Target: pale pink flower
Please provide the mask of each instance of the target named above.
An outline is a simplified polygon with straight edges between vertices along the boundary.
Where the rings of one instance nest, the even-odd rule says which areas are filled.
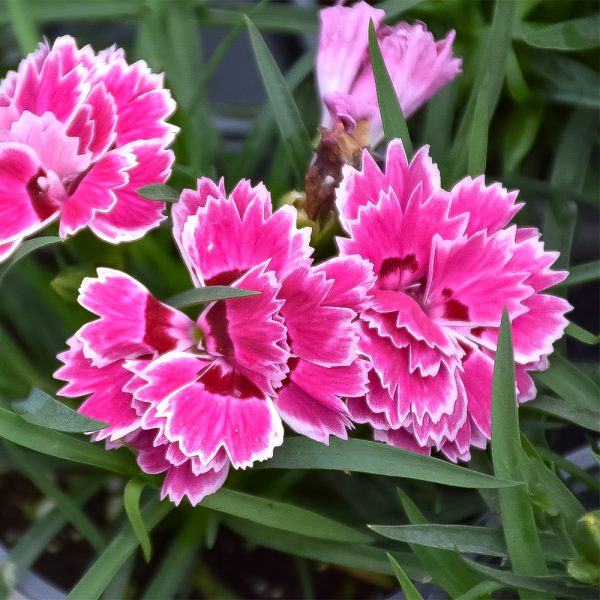
[[[330,128],[341,121],[350,133],[359,121],[366,120],[370,122],[369,143],[374,146],[383,139],[383,130],[368,47],[368,32],[370,20],[374,23],[383,58],[395,88],[404,116],[408,117],[460,72],[461,60],[452,56],[452,47],[455,34],[452,30],[442,41],[436,41],[423,23],[417,22],[412,25],[402,22],[390,27],[383,24],[385,12],[361,1],[350,7],[338,5],[320,11],[320,30],[316,64],[317,83],[322,105],[322,126]]]
[[[357,312],[366,306],[367,292],[375,280],[369,263],[357,257],[336,258],[313,267],[308,229],[297,230],[295,209],[287,205],[273,213],[269,194],[262,183],[255,187],[242,180],[228,197],[222,185],[205,178],[199,180],[197,191],[185,190],[173,210],[174,236],[196,285],[225,285],[258,291],[259,295],[212,303],[194,320],[154,299],[141,284],[121,272],[99,268],[97,279],[84,279],[78,302],[101,318],[82,327],[69,342],[70,349],[59,356],[64,364],[55,375],[70,383],[59,392],[67,397],[91,394],[81,407],[81,412],[111,425],[93,435],[114,444],[124,440],[137,451],[140,467],[148,473],[167,472],[162,493],[178,503],[185,494],[195,504],[222,485],[229,466],[244,468],[272,456],[274,448],[283,442],[283,422],[299,433],[328,444],[330,434],[346,439],[351,423],[344,397],[365,395],[368,363],[357,356],[358,337]]]
[[[516,383],[519,401],[532,400],[536,390],[528,372],[545,369],[555,341],[561,337],[567,324],[564,314],[572,308],[566,300],[541,292],[565,279],[567,273],[550,269],[559,253],[545,251],[538,229],[507,225],[522,205],[515,203],[517,192],[508,192],[497,183],[486,187],[483,177],[462,179],[450,192],[441,189],[438,168],[431,162],[427,147],[420,149],[409,164],[399,139],[388,146],[385,172],[380,169],[366,150],[359,171],[347,165],[336,199],[342,225],[350,237],[338,239],[341,256],[359,255],[371,262],[377,277],[371,305],[361,313],[362,332],[359,349],[371,362],[369,391],[365,396],[348,401],[354,420],[373,424],[377,439],[425,454],[436,448],[452,460],[468,460],[470,446],[484,447],[491,434],[491,384],[498,331],[504,305],[511,316],[516,365]]]
[[[7,257],[25,237],[33,234],[58,218],[60,236],[66,237],[87,226],[103,240],[114,243],[138,239],[165,219],[163,203],[145,200],[135,193],[138,188],[147,184],[164,182],[169,176],[174,157],[167,148],[178,129],[164,120],[175,111],[175,102],[163,85],[163,76],[152,73],[144,61],[128,64],[121,49],[110,48],[95,54],[89,45],[78,49],[72,36],[57,38],[51,47],[45,42],[34,52],[23,59],[16,72],[9,72],[0,85],[0,260]]]

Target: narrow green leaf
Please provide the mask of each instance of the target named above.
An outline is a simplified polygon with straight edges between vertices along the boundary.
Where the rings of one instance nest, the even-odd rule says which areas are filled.
[[[368,526],[374,531],[385,537],[399,541],[423,546],[467,553],[474,553],[488,556],[507,557],[508,553],[504,537],[501,529],[475,526],[456,525],[421,524],[423,525],[402,525],[396,526],[374,525]],[[540,534],[543,549],[546,556],[555,560],[573,558],[572,554],[555,536],[548,534]]]
[[[468,173],[472,178],[485,173],[487,156],[489,114],[489,105],[488,107],[490,82],[489,74],[486,74],[478,93],[472,120],[468,154]]]
[[[403,593],[407,600],[423,600],[423,598],[410,579],[391,554],[388,553],[387,556],[396,577],[401,587]]]
[[[250,290],[228,287],[230,286],[205,286],[207,287],[194,288],[175,295],[167,299],[166,303],[176,308],[183,308],[216,301],[237,298],[241,298],[260,294],[260,292]]]
[[[394,574],[386,556],[385,551],[372,545],[340,543],[322,539],[313,538],[265,526],[243,519],[227,515],[223,518],[224,524],[245,538],[257,544],[290,554],[320,561],[352,567],[377,573]],[[411,578],[421,580],[427,576],[413,556],[407,553],[400,553],[393,552],[394,557]]]
[[[476,585],[463,595],[459,596],[456,600],[478,600],[489,597],[493,592],[501,589],[507,586],[493,581],[483,581]]]
[[[408,158],[412,157],[412,146],[406,122],[396,92],[384,61],[372,20],[369,27],[369,50],[376,86],[378,102],[386,140],[388,143],[395,139],[401,139]]]
[[[152,550],[151,541],[143,521],[141,513],[140,504],[141,496],[147,483],[146,481],[140,478],[129,479],[124,491],[124,504],[125,510],[132,528],[140,543],[146,562],[150,561],[152,554]]]
[[[479,94],[485,78],[489,77],[489,92],[487,103],[488,125],[494,114],[501,91],[505,75],[508,56],[511,48],[511,35],[517,2],[497,0],[490,29],[486,37],[487,42],[479,61],[479,66],[463,116],[459,126],[449,158],[450,164],[448,171],[448,179],[453,182],[462,176],[468,164],[469,139]]]
[[[137,194],[143,198],[154,201],[175,202],[179,201],[180,194],[177,190],[165,184],[149,184],[136,190]]]
[[[30,8],[25,0],[7,0],[6,4],[19,46],[22,54],[25,55],[33,51],[41,40],[41,36],[33,16],[35,14]]]
[[[339,542],[352,543],[368,543],[372,541],[371,535],[362,532],[354,528],[311,511],[289,504],[224,488],[221,488],[218,492],[206,497],[201,505],[231,515],[244,518],[263,525],[307,536]]]
[[[536,373],[535,378],[554,391],[566,402],[581,409],[598,412],[599,408],[597,400],[600,396],[600,387],[588,376],[561,355],[554,353],[549,358],[550,366],[547,370]]]
[[[574,266],[570,268],[569,276],[565,280],[557,286],[574,286],[600,280],[600,261],[593,261],[591,262]]]
[[[545,461],[553,464],[558,468],[568,473],[573,477],[584,483],[588,488],[600,493],[600,483],[596,478],[580,467],[579,467],[562,456],[546,448],[537,446],[536,450],[540,457]]]
[[[594,134],[595,122],[595,115],[594,111],[579,109],[572,112],[569,116],[559,142],[558,149],[555,155],[551,178],[551,183],[556,186],[570,188],[581,192],[590,162],[591,154],[596,142],[596,138]],[[573,241],[577,212],[577,206],[572,200],[555,196],[547,206],[543,226],[543,231],[546,247],[553,250],[557,250],[561,253],[554,265],[554,269],[568,269],[570,264],[571,248]],[[557,290],[557,295],[562,295],[563,290]]]
[[[67,596],[68,600],[97,600],[121,567],[136,549],[139,544],[139,540],[128,522],[123,529],[116,535],[96,561],[91,566]],[[161,502],[157,496],[146,505],[141,514],[145,529],[150,532],[175,506],[169,502]]]
[[[62,513],[88,542],[96,552],[100,552],[105,544],[103,535],[75,501],[67,494],[54,485],[47,473],[28,457],[27,453],[14,444],[4,441],[3,444],[6,451],[24,475],[47,497],[53,500]]]
[[[566,51],[575,51],[592,49],[600,46],[600,37],[598,33],[600,29],[600,16],[595,15],[547,25],[524,23],[520,26],[519,39],[531,46],[544,49]]]
[[[63,241],[62,238],[55,236],[48,236],[35,238],[22,242],[18,248],[10,258],[4,264],[0,265],[0,286],[7,273],[16,263],[29,254],[43,247],[55,244]]]
[[[287,438],[282,446],[275,449],[273,458],[254,467],[259,468],[304,469],[320,469],[367,473],[406,478],[468,488],[498,488],[517,485],[515,482],[496,478],[460,467],[439,459],[410,452],[379,443],[356,439],[345,440],[331,439],[329,446],[325,447],[319,443],[300,436]]]
[[[559,576],[528,576],[493,568],[468,559],[463,559],[472,570],[501,583],[508,587],[527,590],[521,597],[525,600],[539,597],[540,592],[545,597],[576,598],[580,600],[597,600],[597,587],[593,586],[586,587],[573,584],[569,577]],[[528,592],[539,592],[537,594]]]
[[[431,548],[411,543],[410,547],[421,563],[436,583],[444,589],[450,596],[454,597],[463,594],[478,583],[478,579],[464,564],[458,555],[450,551]],[[427,520],[414,503],[402,490],[398,489],[399,497],[410,524],[426,524]]]
[[[12,402],[10,407],[27,422],[46,428],[59,431],[77,433],[93,432],[104,428],[108,424],[90,418],[74,410],[40,390],[34,387],[26,400]]]
[[[26,422],[19,416],[0,406],[0,437],[17,444],[45,454],[68,460],[127,475],[139,473],[139,471],[132,456],[125,451],[115,451],[107,452],[103,447],[63,433],[43,428]]]
[[[197,558],[197,552],[201,545],[202,531],[204,524],[202,520],[198,518],[198,514],[195,510],[184,522],[176,534],[165,555],[142,596],[143,600],[167,600],[175,597],[177,593],[186,583],[186,578],[194,562]]]
[[[505,128],[503,144],[504,145],[505,167],[506,171],[513,172],[517,169],[523,160],[533,147],[541,125],[543,113],[543,104],[529,102],[513,111],[508,120]]]
[[[567,335],[583,343],[590,345],[596,345],[600,344],[600,334],[596,335],[590,332],[585,329],[574,323],[569,323],[565,331]]]
[[[237,159],[224,166],[229,167],[229,176],[231,180],[238,180],[244,177],[249,177],[264,157],[267,151],[272,152],[270,140],[276,133],[275,117],[269,104],[262,107],[255,119],[251,130],[246,137],[243,148]],[[285,80],[291,92],[295,92],[298,88],[309,76],[314,68],[315,60],[315,51],[311,49],[298,59],[286,73]]]
[[[588,409],[579,405],[572,405],[563,399],[545,395],[539,395],[534,401],[528,404],[528,408],[534,408],[548,414],[565,420],[595,432],[600,432],[600,412],[597,410]]]
[[[515,372],[510,320],[506,308],[503,313],[500,329],[494,369],[492,392],[492,436],[491,443],[494,471],[497,477],[523,481],[523,475],[520,466],[522,450],[519,435],[519,425],[515,387]],[[505,540],[513,569],[517,574],[528,575],[547,575],[548,572],[538,536],[532,509],[525,485],[499,490],[500,509]]]
[[[405,12],[425,1],[423,0],[385,0],[378,3],[377,8],[385,11],[386,22],[392,22]]]
[[[248,17],[244,16],[249,33],[252,46],[265,89],[268,96],[292,165],[299,180],[303,180],[312,152],[312,145],[299,111],[287,83],[257,28]]]
[[[548,498],[550,498],[563,518],[568,528],[573,527],[577,521],[585,512],[585,508],[553,470],[547,467],[544,463],[538,449],[534,447],[524,434],[521,434],[521,441],[523,449],[531,462],[531,466],[539,483],[545,491]]]

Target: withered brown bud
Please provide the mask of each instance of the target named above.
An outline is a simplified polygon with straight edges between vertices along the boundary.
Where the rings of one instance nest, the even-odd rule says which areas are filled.
[[[315,153],[314,159],[307,173],[305,180],[305,191],[306,195],[305,210],[308,217],[312,220],[322,222],[333,209],[335,190],[342,178],[342,168],[346,163],[356,167],[360,166],[362,150],[369,147],[367,142],[369,125],[368,121],[364,120],[357,123],[352,133],[348,133],[343,124],[339,123],[332,129],[320,128],[321,139]]]

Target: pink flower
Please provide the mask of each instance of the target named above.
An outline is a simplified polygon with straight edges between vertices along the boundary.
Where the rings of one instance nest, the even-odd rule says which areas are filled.
[[[392,27],[383,25],[385,12],[361,1],[350,7],[338,5],[320,11],[321,24],[316,64],[317,82],[322,105],[322,126],[330,128],[341,121],[350,133],[360,120],[370,121],[369,143],[374,146],[383,139],[383,128],[379,112],[374,78],[368,50],[368,32],[370,20],[373,20],[382,54],[405,116],[408,117],[461,71],[461,59],[452,57],[452,47],[455,34],[453,30],[442,40],[437,43],[423,23],[417,22],[412,25],[402,22]]]
[[[147,473],[167,472],[162,492],[177,503],[186,495],[194,505],[223,484],[229,465],[241,469],[272,456],[274,448],[283,442],[283,421],[299,433],[328,444],[330,434],[347,439],[347,429],[352,426],[343,397],[365,395],[368,364],[357,356],[357,311],[366,306],[367,292],[375,280],[370,265],[357,257],[337,258],[315,267],[310,263],[309,229],[297,230],[295,210],[288,205],[272,213],[270,195],[261,183],[255,187],[242,180],[228,197],[222,185],[205,178],[199,180],[197,191],[185,190],[173,209],[174,237],[196,285],[225,285],[258,291],[258,295],[212,303],[194,320],[154,299],[141,284],[121,272],[99,268],[97,279],[84,279],[78,302],[101,318],[83,326],[69,342],[70,349],[59,356],[64,364],[55,375],[70,383],[59,392],[67,397],[91,394],[79,409],[85,414],[110,424],[93,438],[114,444],[124,440],[137,451],[140,467]]]
[[[371,262],[377,275],[371,306],[361,312],[362,331],[359,349],[371,362],[369,393],[348,402],[355,421],[372,423],[378,440],[426,454],[436,448],[452,460],[469,460],[469,446],[484,447],[491,434],[491,386],[494,356],[502,310],[505,305],[511,317],[515,351],[518,399],[522,402],[532,399],[536,390],[528,372],[545,369],[554,342],[561,337],[567,324],[564,314],[572,308],[564,299],[541,293],[564,279],[567,273],[550,270],[559,253],[545,251],[537,229],[506,226],[522,205],[515,203],[517,192],[508,192],[497,183],[486,187],[483,177],[462,179],[450,192],[441,189],[438,168],[431,162],[427,147],[420,149],[409,164],[399,139],[388,147],[385,172],[381,171],[366,150],[360,171],[346,165],[336,201],[341,220],[350,239],[338,239],[341,256],[359,255]]]
[[[113,47],[95,54],[89,45],[78,50],[74,38],[66,36],[57,39],[51,47],[45,42],[34,52],[24,58],[16,72],[9,72],[0,85],[0,260],[6,258],[26,236],[33,234],[58,218],[60,236],[72,235],[87,226],[103,240],[113,243],[138,239],[166,218],[163,214],[164,204],[141,199],[135,191],[143,185],[167,181],[173,160],[173,153],[165,148],[172,142],[177,129],[164,120],[175,111],[175,102],[163,85],[163,77],[152,73],[144,61],[128,65],[122,50]]]

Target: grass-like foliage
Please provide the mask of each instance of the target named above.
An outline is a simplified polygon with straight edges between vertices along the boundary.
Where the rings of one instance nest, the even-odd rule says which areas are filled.
[[[463,58],[463,73],[407,122],[403,119],[372,25],[369,42],[386,139],[401,137],[407,150],[429,144],[447,188],[469,173],[519,189],[526,208],[517,216],[517,223],[540,226],[547,249],[561,251],[558,268],[570,269],[570,276],[550,293],[567,297],[574,306],[566,338],[557,344],[548,369],[536,374],[537,398],[519,409],[516,404],[511,326],[506,314],[501,326],[493,378],[492,439],[486,451],[475,450],[472,462],[458,465],[373,442],[366,428],[345,443],[333,438],[328,446],[290,435],[270,460],[249,471],[234,471],[224,487],[193,509],[159,500],[159,481],[140,472],[127,448],[107,452],[84,435],[106,425],[75,412],[77,404],[56,401],[56,356],[67,338],[90,317],[76,302],[78,284],[99,266],[121,269],[142,280],[154,294],[183,309],[219,299],[248,296],[255,292],[222,287],[191,290],[167,225],[130,244],[109,246],[85,232],[65,241],[49,234],[26,241],[9,261],[0,266],[0,481],[30,481],[38,509],[27,508],[31,523],[19,531],[0,570],[0,596],[8,597],[22,576],[68,527],[84,540],[87,560],[71,573],[73,599],[115,598],[234,597],[247,593],[236,578],[236,562],[214,572],[205,565],[224,535],[257,548],[279,550],[277,561],[293,576],[284,593],[318,597],[322,565],[337,575],[336,595],[351,597],[372,594],[390,595],[400,586],[409,600],[446,595],[464,600],[506,593],[523,598],[597,598],[600,575],[600,527],[597,520],[600,413],[600,373],[598,369],[598,193],[599,23],[596,2],[542,0],[382,0],[389,22],[423,20],[437,36],[456,28],[455,53]],[[173,120],[182,129],[174,144],[176,163],[169,185],[148,186],[139,192],[148,199],[171,202],[199,176],[264,180],[275,202],[285,202],[289,190],[300,189],[311,158],[319,111],[313,81],[314,49],[304,50],[286,67],[271,54],[276,42],[296,36],[295,48],[309,48],[318,27],[318,9],[285,2],[94,0],[8,0],[0,5],[0,44],[3,74],[42,39],[67,32],[99,48],[115,42],[165,75],[179,108]],[[217,77],[228,77],[222,66],[243,52],[257,68],[249,74],[264,85],[264,104],[215,102],[211,92]],[[234,117],[248,123],[242,138],[232,143],[217,123]],[[9,501],[6,485],[1,486],[0,542],[7,543],[4,507]],[[202,44],[217,31],[222,33],[218,47]],[[569,451],[576,449],[583,462],[573,463]]]

